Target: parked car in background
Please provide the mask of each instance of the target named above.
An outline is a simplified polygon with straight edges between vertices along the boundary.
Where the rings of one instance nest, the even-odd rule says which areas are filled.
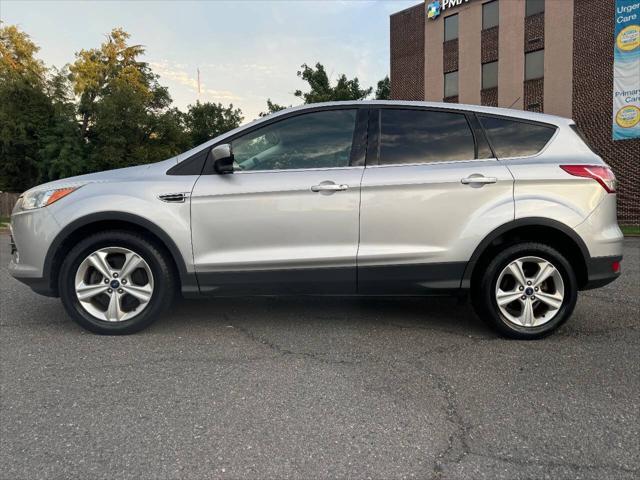
[[[579,290],[603,286],[619,277],[623,238],[616,221],[615,179],[610,169],[581,139],[572,120],[540,114],[487,107],[418,102],[362,101],[309,105],[282,111],[227,133],[174,158],[159,163],[75,177],[39,186],[22,194],[11,216],[12,246],[11,274],[41,294],[60,297],[69,315],[83,327],[101,334],[124,334],[142,330],[166,310],[177,291],[186,296],[266,295],[285,294],[395,295],[469,294],[479,316],[504,335],[528,340],[550,334],[572,315]]]

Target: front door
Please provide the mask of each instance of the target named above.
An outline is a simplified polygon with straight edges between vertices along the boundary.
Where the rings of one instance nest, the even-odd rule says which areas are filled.
[[[353,108],[316,111],[295,114],[251,128],[233,137],[231,144],[235,160],[234,174],[204,174],[198,180],[191,195],[192,233],[194,260],[201,291],[217,294],[321,293],[350,293],[356,290],[356,256],[358,248],[360,184],[363,171],[361,142],[354,141],[362,136],[364,109]]]

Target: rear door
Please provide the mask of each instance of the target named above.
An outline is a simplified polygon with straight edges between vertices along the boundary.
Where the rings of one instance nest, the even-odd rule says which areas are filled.
[[[257,126],[235,136],[231,141],[235,162],[234,174],[219,175],[212,172],[199,177],[192,194],[192,224],[194,261],[201,290],[216,293],[353,293],[356,288],[356,257],[358,242],[358,221],[361,179],[364,168],[367,110],[354,107],[300,113]]]
[[[358,286],[361,293],[425,293],[431,290],[459,289],[466,263],[481,240],[496,227],[514,219],[513,178],[508,169],[494,157],[475,116],[454,110],[438,109],[384,107],[371,113],[367,164],[362,183],[360,247],[358,254]]]

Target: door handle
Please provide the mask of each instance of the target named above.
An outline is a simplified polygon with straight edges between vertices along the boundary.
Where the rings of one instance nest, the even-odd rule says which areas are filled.
[[[317,192],[328,192],[343,191],[349,189],[348,185],[344,184],[324,183],[320,183],[322,184],[312,186],[310,191]]]
[[[497,182],[497,177],[485,177],[481,175],[476,176],[472,175],[473,176],[466,177],[461,179],[461,183],[465,185],[469,185],[478,184],[482,185],[487,184],[492,184]]]

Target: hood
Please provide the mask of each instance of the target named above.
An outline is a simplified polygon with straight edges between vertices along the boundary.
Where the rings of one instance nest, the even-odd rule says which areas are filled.
[[[38,185],[30,189],[25,193],[33,191],[54,189],[82,185],[89,183],[104,182],[109,182],[138,179],[149,175],[157,171],[166,170],[177,163],[177,157],[173,157],[169,159],[161,162],[98,172],[56,180]]]

